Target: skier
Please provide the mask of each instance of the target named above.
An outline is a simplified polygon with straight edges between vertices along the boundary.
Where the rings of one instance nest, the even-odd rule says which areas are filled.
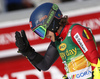
[[[21,31],[21,33],[17,31],[15,32],[16,44],[17,48],[18,46],[18,52],[22,53],[22,55],[26,56],[28,59],[32,64],[35,67],[40,71],[42,70],[44,71],[48,70],[51,66],[57,59],[60,55],[65,66],[66,74],[63,78],[66,79],[100,79],[100,58],[95,41],[95,40],[91,31],[90,28],[85,27],[79,24],[72,24],[68,22],[68,18],[67,16],[63,16],[62,13],[57,5],[52,3],[43,3],[35,9],[32,13],[30,17],[30,26],[33,32],[35,32],[40,38],[44,39],[45,37],[50,39],[51,41],[50,45],[49,45],[47,50],[45,56],[41,56],[40,54],[36,52],[34,48],[31,47],[28,41],[24,30]]]

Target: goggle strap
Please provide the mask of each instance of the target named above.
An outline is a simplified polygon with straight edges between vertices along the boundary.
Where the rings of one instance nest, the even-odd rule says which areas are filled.
[[[47,29],[51,23],[58,9],[58,6],[55,4],[54,3],[49,13],[47,18],[43,24],[43,27]]]

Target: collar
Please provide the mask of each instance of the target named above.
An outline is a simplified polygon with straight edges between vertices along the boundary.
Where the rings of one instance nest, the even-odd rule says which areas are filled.
[[[62,42],[66,37],[70,27],[72,24],[68,23],[69,24],[66,24],[59,37],[62,38]]]

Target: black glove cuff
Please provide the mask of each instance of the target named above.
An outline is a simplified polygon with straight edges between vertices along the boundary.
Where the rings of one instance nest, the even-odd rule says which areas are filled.
[[[23,56],[31,57],[29,56],[33,55],[36,55],[35,50],[31,47],[30,46],[28,47],[23,50],[20,50],[19,48],[20,54],[21,52]]]
[[[30,59],[30,60],[32,63],[33,64],[37,65],[38,63],[42,61],[43,57],[43,56],[37,53],[36,52],[36,57],[35,55],[34,59]]]

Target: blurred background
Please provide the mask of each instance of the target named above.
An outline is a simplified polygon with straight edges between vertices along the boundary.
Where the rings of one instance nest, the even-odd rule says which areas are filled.
[[[47,48],[49,44],[50,40],[46,39],[45,40],[41,40],[38,36],[31,31],[29,24],[29,19],[31,14],[37,6],[45,2],[49,2],[56,3],[59,7],[63,14],[64,15],[68,15],[70,24],[71,23],[78,23],[91,28],[96,41],[99,53],[100,53],[100,0],[0,0],[0,79],[62,79],[62,77],[65,73],[64,66],[60,57],[58,59],[52,66],[49,70],[44,72],[42,71],[40,72],[34,68],[28,60],[24,57],[21,54],[17,53],[17,48],[15,45],[15,31],[18,31],[25,30],[27,36],[30,43],[33,48],[35,48],[36,52],[41,53],[39,54],[44,55]]]

